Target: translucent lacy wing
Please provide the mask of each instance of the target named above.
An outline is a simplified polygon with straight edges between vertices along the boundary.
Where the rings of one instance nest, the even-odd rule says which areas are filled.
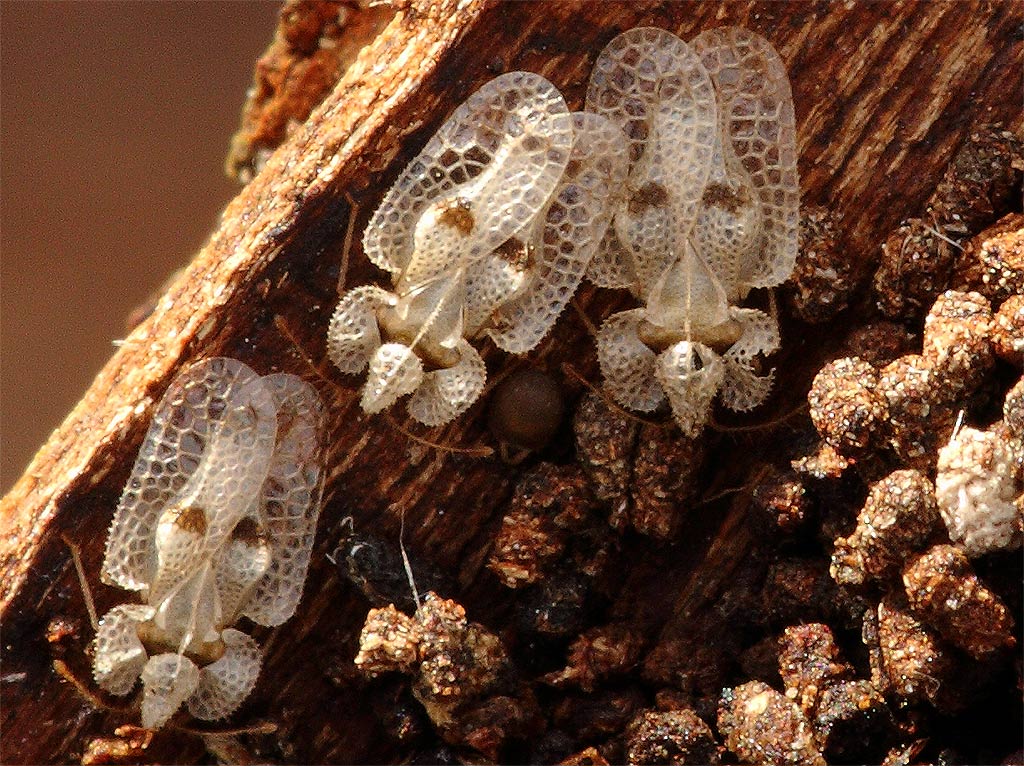
[[[715,84],[723,128],[730,140],[734,153],[748,174],[761,205],[764,234],[764,246],[749,254],[750,261],[739,264],[740,281],[749,288],[778,285],[791,274],[796,259],[799,216],[799,181],[797,171],[795,118],[790,83],[782,61],[769,42],[755,33],[739,27],[724,27],[705,31],[691,42]]]
[[[132,690],[147,662],[147,654],[138,634],[138,625],[154,617],[155,609],[145,605],[132,604],[116,606],[104,615],[99,624],[94,645],[93,675],[98,685],[107,692],[117,695],[126,695]]]
[[[474,337],[481,329],[492,323],[494,314],[499,308],[514,298],[529,281],[529,267],[528,244],[514,238],[496,253],[484,256],[468,267],[465,273],[463,299],[464,332],[467,337]]]
[[[417,421],[431,427],[445,424],[467,410],[482,393],[486,380],[486,368],[478,352],[466,340],[461,340],[457,347],[460,357],[458,363],[452,367],[439,369],[425,374],[422,382],[409,401],[408,411]]]
[[[178,709],[185,700],[193,694],[199,683],[200,671],[189,658],[174,653],[165,653],[150,658],[141,674],[144,690],[141,714],[142,726],[148,729],[159,729]]]
[[[573,118],[575,138],[569,164],[548,206],[535,225],[531,243],[536,261],[530,269],[531,281],[523,293],[501,307],[498,326],[487,331],[498,346],[511,353],[524,353],[534,348],[547,333],[576,290],[607,229],[612,212],[610,202],[625,185],[626,165],[622,132],[603,116],[585,113],[574,113]]]
[[[157,565],[156,528],[162,512],[183,498],[187,489],[193,488],[210,443],[225,411],[258,376],[242,362],[224,358],[214,358],[195,363],[180,373],[168,388],[158,406],[116,511],[108,537],[102,573],[103,581],[131,590],[140,590],[152,584]]]
[[[237,709],[254,688],[259,674],[262,658],[258,645],[250,636],[238,630],[226,629],[221,635],[226,650],[219,659],[200,669],[197,687],[187,702],[188,710],[195,718],[203,720],[215,720],[228,716]]]
[[[599,287],[614,289],[628,289],[637,285],[636,271],[632,255],[619,239],[614,227],[610,225],[589,264],[586,275],[591,282]]]
[[[366,367],[375,350],[381,345],[376,309],[392,300],[390,294],[376,286],[365,285],[350,290],[343,295],[336,308],[329,325],[327,348],[329,357],[342,372],[356,374],[362,372]]]
[[[654,411],[665,399],[665,394],[655,378],[657,356],[639,337],[639,325],[644,319],[644,309],[618,312],[605,320],[597,335],[598,357],[605,388],[618,403],[628,408],[643,412]]]
[[[708,173],[718,126],[714,88],[697,54],[675,35],[657,28],[634,28],[614,38],[599,55],[592,72],[585,110],[606,116],[624,132],[629,150],[629,198],[615,217],[614,234],[633,256],[640,293],[659,276],[680,251],[694,220]],[[615,248],[611,242],[601,250],[615,257]]]
[[[686,243],[681,257],[676,260],[647,291],[646,299],[648,320],[661,327],[687,329],[691,340],[706,341],[702,336],[703,330],[725,323],[730,318],[730,309],[725,291],[715,275],[690,245]]]
[[[416,390],[422,382],[424,374],[422,362],[408,346],[400,343],[384,343],[376,352],[370,362],[367,380],[363,388],[360,403],[363,410],[369,414],[374,414],[392,405],[400,398]]]
[[[485,84],[451,115],[414,161],[405,169],[370,220],[364,238],[364,250],[373,263],[395,274],[409,272],[406,276],[412,284],[435,274],[460,261],[467,262],[493,250],[530,221],[546,202],[566,165],[572,141],[571,121],[561,93],[543,77],[529,72],[510,72]]]
[[[277,404],[277,442],[263,488],[257,513],[260,527],[267,537],[271,554],[269,568],[257,584],[242,612],[260,625],[277,626],[292,616],[301,597],[309,563],[321,504],[323,459],[325,444],[325,411],[318,395],[310,385],[293,375],[276,374],[264,377],[264,382],[273,394]]]
[[[733,308],[730,315],[741,324],[742,336],[723,355],[726,371],[722,386],[721,399],[724,405],[736,411],[747,411],[761,404],[772,390],[773,372],[762,376],[756,374],[753,367],[754,357],[759,354],[768,355],[779,347],[780,339],[777,321],[772,317],[759,310]]]
[[[230,539],[239,521],[255,504],[267,474],[276,439],[277,427],[277,408],[272,394],[261,378],[257,376],[234,389],[218,411],[211,414],[215,419],[198,468],[193,474],[170,513],[185,509],[177,534],[169,536],[163,522],[159,525],[156,542],[157,568],[149,595],[150,603],[155,606],[205,563],[214,561],[221,549]],[[200,583],[197,598],[205,600],[204,584]],[[198,546],[189,541],[189,537],[197,538]],[[207,615],[200,615],[200,625]]]

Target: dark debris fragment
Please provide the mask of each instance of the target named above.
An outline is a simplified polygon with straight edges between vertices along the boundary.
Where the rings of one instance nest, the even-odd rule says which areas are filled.
[[[628,726],[626,732],[626,761],[630,764],[716,764],[720,762],[719,747],[708,725],[691,710],[684,709],[663,712],[646,711],[635,718]]]
[[[365,673],[374,674],[390,671],[399,671],[412,677],[412,691],[445,741],[453,745],[468,746],[495,760],[508,740],[521,737],[533,729],[537,715],[536,703],[528,687],[518,683],[512,664],[499,638],[480,625],[467,620],[464,609],[458,603],[427,593],[414,616],[410,617],[392,607],[371,610],[360,637],[360,648],[355,660],[356,666]]]
[[[687,437],[674,430],[644,424],[639,434],[631,484],[632,505],[630,511],[630,519],[637,532],[659,539],[665,540],[675,538],[684,524],[688,505],[695,499],[699,487],[698,482],[706,453],[706,439],[699,437]]]
[[[795,315],[805,322],[815,324],[828,321],[848,306],[850,296],[856,286],[853,271],[854,260],[838,248],[838,227],[832,210],[820,206],[801,209],[799,237],[799,249],[793,274],[787,282],[786,296]]]
[[[879,762],[896,735],[896,725],[892,712],[879,692],[867,680],[851,680],[830,685],[823,691],[812,721],[817,741],[829,763],[864,763]]]
[[[564,670],[547,675],[544,680],[555,686],[577,686],[585,691],[593,691],[598,682],[626,673],[636,665],[646,644],[646,638],[631,625],[616,623],[590,629],[578,637],[571,646],[567,665]]]
[[[808,713],[816,708],[819,697],[826,688],[841,681],[851,680],[854,675],[853,667],[842,659],[831,629],[823,623],[806,623],[787,627],[779,641],[780,649],[778,659],[779,669],[787,696],[796,701],[804,712]]]
[[[859,586],[871,579],[880,580],[890,579],[898,575],[906,560],[912,553],[922,550],[942,535],[944,529],[938,511],[932,482],[921,471],[905,469],[894,472],[872,485],[867,498],[857,520],[857,526],[852,535],[835,539],[830,574],[841,585]]]
[[[733,689],[724,690],[720,701],[717,725],[725,740],[725,747],[744,763],[787,765],[824,766],[825,761],[815,741],[812,727],[795,702],[761,681],[751,681]]]
[[[1022,147],[1020,139],[997,126],[979,126],[958,151],[921,215],[907,220],[888,236],[883,247],[881,263],[875,275],[874,288],[880,310],[889,317],[904,318],[919,316],[937,296],[955,282],[964,282],[953,277],[961,256],[960,249],[966,239],[1020,206]]]
[[[910,608],[948,641],[978,659],[998,650],[1012,647],[1017,643],[1012,631],[1013,619],[1002,600],[980,581],[963,551],[953,545],[941,544],[933,547],[909,563],[903,574],[903,580]]]
[[[511,502],[489,556],[488,566],[508,588],[516,588],[537,583],[564,561],[571,560],[577,570],[593,576],[600,569],[610,541],[609,530],[601,508],[589,490],[589,483],[580,468],[543,463],[527,472],[517,485]]]

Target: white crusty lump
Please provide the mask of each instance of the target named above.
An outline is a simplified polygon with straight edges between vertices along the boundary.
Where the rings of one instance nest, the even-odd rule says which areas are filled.
[[[176,377],[160,402],[118,506],[108,537],[102,573],[103,582],[140,592],[145,603],[115,606],[101,619],[95,642],[94,677],[101,688],[115,695],[129,694],[140,677],[143,683],[142,726],[160,728],[184,702],[194,717],[210,721],[231,714],[255,687],[262,656],[253,638],[231,627],[242,615],[264,626],[278,626],[293,614],[302,592],[320,508],[324,413],[317,393],[307,384],[290,374],[260,376],[243,363],[228,358],[213,358],[190,365]]]
[[[371,219],[364,235],[364,250],[372,262],[391,274],[392,290],[363,285],[344,293],[328,328],[328,354],[342,372],[357,374],[370,367],[360,402],[366,413],[378,413],[409,393],[408,412],[428,427],[444,424],[465,411],[482,393],[486,377],[485,365],[470,340],[485,334],[508,353],[526,353],[544,337],[575,291],[607,227],[611,214],[609,201],[625,179],[623,136],[607,119],[594,114],[570,113],[559,91],[542,76],[526,72],[510,72],[487,83],[458,108],[400,176]]]
[[[1021,516],[1017,503],[1022,490],[1017,475],[1016,461],[1020,459],[1014,452],[1021,449],[1020,444],[1013,444],[1005,429],[980,430],[965,426],[940,450],[937,463],[936,492],[939,510],[953,542],[961,544],[969,557],[976,557],[992,551],[1017,547],[1021,542]]]
[[[739,306],[752,288],[778,285],[791,274],[797,253],[799,186],[796,165],[794,112],[789,82],[780,58],[767,41],[746,29],[727,27],[703,32],[688,45],[665,29],[634,28],[611,40],[594,65],[585,110],[607,117],[625,133],[629,150],[629,171],[624,193],[617,197],[613,221],[587,274],[599,286],[629,288],[643,306],[608,317],[597,336],[599,359],[606,389],[623,406],[646,413],[659,407],[667,398],[679,427],[688,435],[697,435],[706,423],[714,397],[720,392],[725,406],[746,411],[763,402],[771,388],[771,375],[758,376],[753,358],[779,347],[777,320],[761,311]]]

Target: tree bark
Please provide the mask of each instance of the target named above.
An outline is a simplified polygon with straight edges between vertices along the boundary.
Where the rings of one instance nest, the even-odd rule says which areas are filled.
[[[865,275],[872,268],[885,235],[904,217],[917,214],[958,145],[976,123],[997,122],[1021,131],[1021,4],[999,2],[895,3],[498,3],[481,0],[422,0],[402,5],[389,25],[366,47],[327,98],[229,205],[209,242],[102,370],[84,397],[50,438],[0,506],[0,619],[5,629],[1,760],[8,764],[76,761],[91,737],[106,736],[138,714],[97,710],[52,671],[51,654],[58,649],[69,665],[87,674],[90,630],[64,535],[77,543],[101,613],[130,595],[98,584],[105,533],[157,401],[179,368],[200,357],[224,355],[240,358],[262,373],[281,370],[298,374],[316,385],[332,413],[325,502],[305,595],[295,617],[279,629],[254,631],[265,648],[265,665],[256,691],[236,719],[273,719],[276,758],[305,763],[389,761],[402,757],[401,747],[381,737],[349,670],[367,603],[327,561],[349,515],[357,527],[395,541],[403,514],[409,555],[453,575],[468,614],[515,643],[507,591],[484,569],[487,548],[521,470],[494,458],[430,449],[410,440],[385,417],[366,417],[358,407],[358,381],[334,371],[325,356],[325,330],[335,303],[346,228],[354,215],[355,232],[343,280],[349,286],[382,279],[362,254],[358,235],[391,182],[457,104],[497,73],[518,69],[540,72],[563,91],[571,108],[581,108],[591,65],[606,42],[624,29],[645,25],[663,26],[688,40],[705,28],[736,23],[766,36],[780,53],[791,78],[797,115],[802,204],[827,206],[843,219],[839,246]],[[747,556],[753,537],[743,524],[743,503],[733,503],[724,514],[697,522],[700,533],[677,556],[655,557],[623,572],[623,590],[610,611],[617,618],[672,624],[681,633],[692,613],[722,598],[726,574]],[[802,399],[821,361],[834,355],[841,335],[833,325],[783,338],[784,351],[774,360],[780,392],[757,420],[786,412]],[[568,312],[529,363],[558,372],[564,361],[597,382],[594,347],[580,318]],[[430,440],[464,448],[491,444],[480,402],[449,427],[429,434]],[[170,730],[157,735],[169,761],[190,762],[203,758],[203,744],[193,736]],[[584,286],[576,300],[594,321],[627,304],[625,296]],[[47,624],[60,616],[81,626],[55,649],[47,643]],[[492,377],[525,363],[488,346],[484,355]],[[754,436],[734,439],[721,449],[754,449],[768,463],[777,449]],[[566,428],[552,454],[565,458],[572,438]],[[858,320],[853,310],[841,321],[844,331]],[[566,380],[571,397],[580,384]]]

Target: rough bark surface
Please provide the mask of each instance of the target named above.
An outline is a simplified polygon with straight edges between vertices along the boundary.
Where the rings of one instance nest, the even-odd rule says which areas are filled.
[[[488,547],[522,465],[422,447],[382,417],[368,418],[358,409],[357,380],[338,374],[325,360],[325,328],[336,301],[344,234],[352,215],[357,235],[348,256],[347,286],[381,278],[362,255],[358,234],[390,183],[452,109],[485,81],[506,70],[527,69],[541,73],[561,88],[572,108],[580,107],[593,59],[610,38],[631,26],[658,25],[689,39],[706,27],[738,23],[762,34],[776,46],[790,74],[796,106],[803,205],[826,205],[843,219],[839,244],[863,275],[873,266],[883,237],[904,217],[914,214],[932,191],[957,144],[981,121],[1021,130],[1021,5],[1001,2],[917,3],[490,3],[483,0],[425,0],[404,5],[380,35],[365,48],[333,91],[229,206],[209,242],[148,318],[132,332],[0,506],[0,608],[4,650],[0,758],[5,764],[77,761],[88,741],[136,719],[134,713],[97,710],[52,670],[46,625],[59,616],[80,626],[66,641],[65,661],[87,678],[90,627],[64,535],[79,544],[100,614],[129,595],[98,584],[105,532],[156,403],[178,368],[195,359],[216,354],[238,357],[262,373],[281,370],[298,374],[315,384],[332,411],[328,482],[314,560],[297,616],[278,629],[253,631],[265,648],[265,664],[256,692],[232,721],[274,720],[277,757],[292,762],[380,762],[400,758],[401,749],[381,735],[349,669],[367,604],[327,560],[349,515],[358,527],[395,541],[402,513],[409,555],[451,575],[469,615],[516,644],[507,592],[484,567]],[[687,622],[726,596],[752,544],[742,499],[693,519],[694,531],[672,550],[648,551],[643,541],[631,543],[639,560],[621,575],[621,590],[605,618],[664,628],[661,651],[685,642]],[[783,327],[783,351],[774,358],[779,391],[756,420],[787,413],[804,398],[812,376],[839,344],[833,325],[812,329],[791,322]],[[530,362],[557,372],[565,361],[591,380],[597,380],[593,347],[579,318],[568,311]],[[479,405],[429,439],[460,447],[491,443]],[[151,751],[174,763],[206,759],[201,739],[168,729]],[[719,450],[770,463],[776,448],[755,434],[732,435]],[[618,293],[583,288],[578,302],[595,321],[627,301]],[[489,346],[483,354],[493,376],[522,364]],[[563,459],[572,440],[567,429],[549,454]],[[730,487],[730,469],[713,465],[715,486]]]

